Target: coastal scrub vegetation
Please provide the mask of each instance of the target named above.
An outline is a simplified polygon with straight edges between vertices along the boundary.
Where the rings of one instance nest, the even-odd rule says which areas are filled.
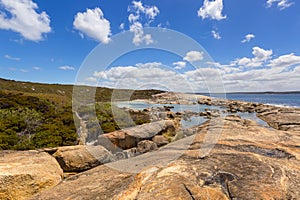
[[[12,81],[0,79],[0,150],[22,150],[51,147],[74,145],[78,143],[75,125],[73,120],[72,103],[72,85],[44,84]],[[113,90],[105,88],[97,88],[95,97],[97,102],[96,105],[96,113],[97,119],[87,119],[88,130],[92,132],[95,125],[99,122],[104,133],[114,131],[126,127],[149,122],[150,120],[148,115],[142,112],[129,112],[133,121],[128,121],[125,116],[129,114],[123,110],[116,107],[109,102]],[[163,92],[156,90],[133,91],[132,99],[143,99],[151,97],[151,95]],[[84,116],[84,108],[81,108],[79,115]],[[124,90],[120,92],[128,92],[128,90]]]

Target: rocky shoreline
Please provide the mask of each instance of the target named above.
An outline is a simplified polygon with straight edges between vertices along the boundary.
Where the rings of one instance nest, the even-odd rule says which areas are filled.
[[[170,107],[157,108],[145,110],[153,117],[150,123],[98,136],[97,146],[86,146],[82,145],[30,151],[4,151],[0,153],[0,199],[128,199],[296,199],[300,199],[300,109],[274,106],[248,102],[230,100],[214,99],[205,96],[176,93],[164,93],[155,95],[147,102],[159,104],[197,104],[221,107],[222,110],[208,109],[201,113],[185,112],[172,112]],[[196,115],[207,117],[206,123],[184,130],[180,126],[180,120]],[[237,116],[241,112],[254,113],[268,124],[271,128],[262,127],[254,121]]]

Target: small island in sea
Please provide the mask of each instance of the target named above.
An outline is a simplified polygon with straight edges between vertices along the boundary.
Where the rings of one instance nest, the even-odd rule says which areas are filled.
[[[118,101],[110,102],[112,89],[97,88],[100,92],[95,94],[97,100],[95,105],[85,105],[75,109],[70,105],[72,85],[54,85],[12,81],[1,79],[0,112],[1,112],[0,153],[0,195],[1,199],[73,199],[77,197],[84,199],[145,199],[204,199],[208,196],[215,199],[296,199],[300,197],[299,189],[300,183],[300,108],[229,99],[223,99],[210,96],[153,90],[134,91],[131,99],[126,101],[119,96]],[[90,107],[95,107],[96,114],[90,112]],[[120,90],[120,95],[130,92]],[[74,124],[72,117],[77,116]]]

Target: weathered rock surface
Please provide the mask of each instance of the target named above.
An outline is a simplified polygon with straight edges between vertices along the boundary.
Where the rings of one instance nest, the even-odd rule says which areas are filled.
[[[31,199],[141,199],[145,200],[152,199],[239,199],[247,200],[260,199],[300,199],[300,133],[291,131],[279,131],[258,126],[255,122],[242,119],[236,116],[230,116],[225,120],[218,118],[209,121],[196,129],[197,134],[169,144],[156,151],[147,153],[127,160],[123,160],[97,167],[68,179],[52,189],[43,192]],[[136,170],[140,171],[136,175],[128,173]]]
[[[270,126],[274,128],[279,130],[292,131],[296,131],[300,132],[300,109],[292,108],[278,108],[274,107],[273,109],[269,109],[259,113],[257,116],[268,123]]]
[[[108,167],[104,165],[102,165],[95,168],[85,172],[76,175],[64,180],[65,181],[61,183],[54,188],[41,193],[31,198],[31,199],[48,200],[52,199],[55,200],[65,199],[84,200],[94,200],[98,199],[103,200],[112,199],[122,191],[126,190],[127,187],[133,180],[132,174],[124,173],[118,171]]]
[[[45,189],[50,188],[58,184],[62,180],[63,172],[59,165],[53,157],[48,154],[44,152],[32,151],[2,151],[0,154],[0,199],[7,200],[21,200],[26,199],[34,194],[39,192]]]
[[[144,141],[140,141],[137,145],[137,151],[140,153],[144,153],[152,151],[157,150],[158,146],[157,148],[156,142],[155,144],[153,141],[146,140],[142,140]]]
[[[114,161],[113,155],[107,150],[103,147],[99,145],[100,146],[87,146],[80,145],[76,146],[72,146],[60,147],[58,149],[53,155],[56,159],[60,165],[62,169],[66,172],[79,172],[87,170],[97,166],[103,164]]]
[[[157,135],[153,137],[152,140],[155,144],[159,147],[163,146],[169,143],[169,141],[164,136],[160,135]]]
[[[98,144],[103,146],[109,150],[113,152],[117,152],[119,148],[124,150],[125,149],[129,149],[137,146],[137,143],[143,140],[150,140],[156,135],[162,134],[169,131],[175,131],[176,127],[175,122],[172,120],[161,120],[163,121],[158,121],[129,128],[118,131],[113,132],[106,134],[100,135],[98,139]]]

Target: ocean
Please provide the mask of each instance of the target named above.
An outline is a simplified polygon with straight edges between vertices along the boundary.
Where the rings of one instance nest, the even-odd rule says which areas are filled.
[[[240,100],[244,101],[262,103],[267,104],[284,106],[293,107],[300,107],[300,93],[229,93],[225,95],[226,99],[235,100]],[[218,95],[214,95],[213,93],[212,95],[206,94],[202,94],[207,96],[218,97]]]

